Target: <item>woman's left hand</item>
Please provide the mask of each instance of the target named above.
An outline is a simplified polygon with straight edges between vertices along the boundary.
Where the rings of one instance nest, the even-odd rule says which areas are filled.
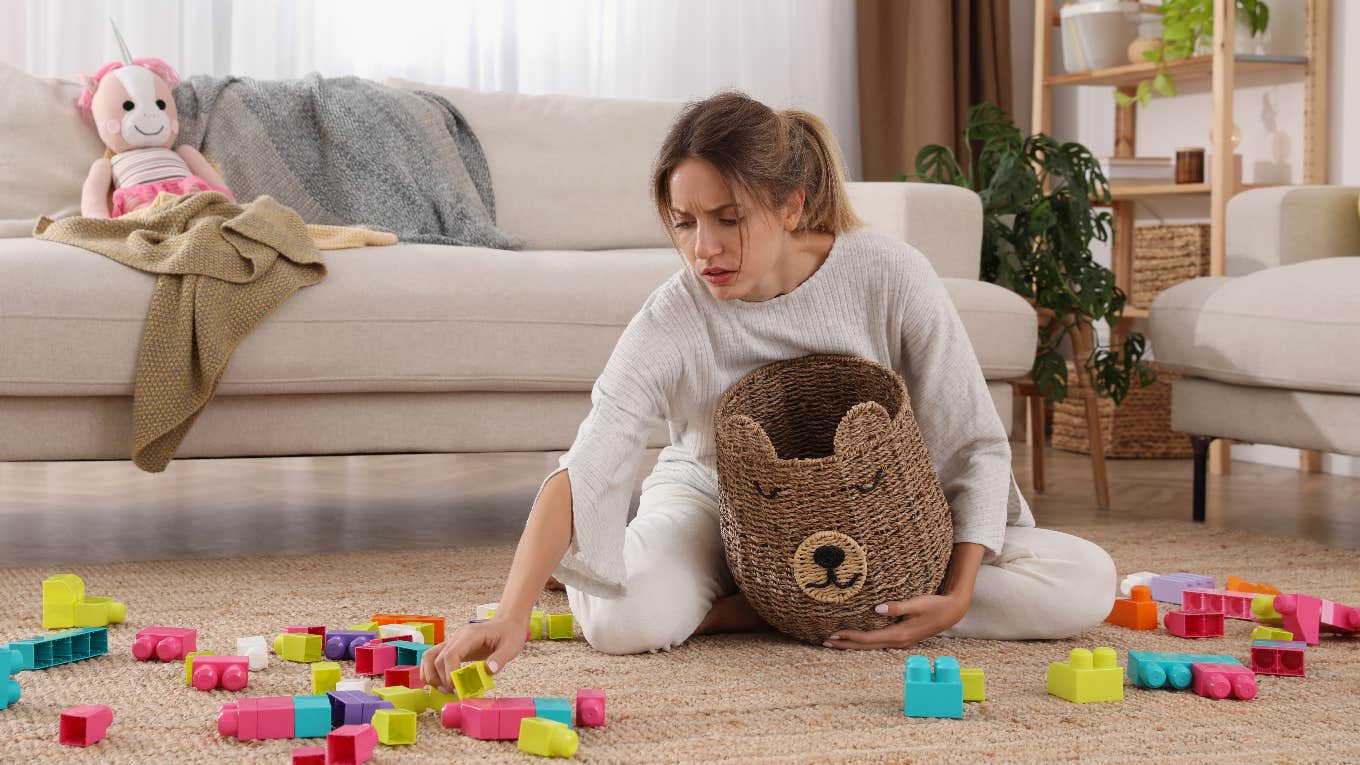
[[[889,648],[908,648],[953,626],[962,619],[968,608],[970,599],[956,595],[926,595],[903,601],[891,601],[885,604],[886,610],[878,612],[902,617],[901,621],[884,628],[868,631],[845,629],[839,630],[825,641],[824,646],[850,650],[863,650]]]

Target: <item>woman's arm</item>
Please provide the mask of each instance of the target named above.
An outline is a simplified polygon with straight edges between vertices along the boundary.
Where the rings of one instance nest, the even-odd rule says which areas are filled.
[[[863,650],[883,648],[908,648],[957,624],[968,610],[975,582],[985,550],[980,544],[966,543],[954,544],[947,574],[938,594],[921,596],[903,601],[892,601],[876,606],[875,611],[880,614],[901,617],[900,621],[885,628],[870,631],[852,630],[840,630],[826,641],[825,646],[855,650]]]

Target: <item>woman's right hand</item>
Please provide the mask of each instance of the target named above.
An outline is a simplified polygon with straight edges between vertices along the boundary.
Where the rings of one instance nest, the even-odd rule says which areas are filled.
[[[451,673],[465,662],[485,659],[488,671],[494,675],[522,651],[529,629],[527,622],[521,624],[508,619],[494,618],[486,622],[467,624],[457,629],[453,635],[425,652],[421,664],[422,681],[446,693],[452,691]]]

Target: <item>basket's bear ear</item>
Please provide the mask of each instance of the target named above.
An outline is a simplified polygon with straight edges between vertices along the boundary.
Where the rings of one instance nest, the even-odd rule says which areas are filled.
[[[885,408],[875,401],[866,401],[855,405],[843,417],[837,427],[834,439],[834,450],[839,455],[856,454],[865,450],[888,436],[891,429],[891,419]]]
[[[756,456],[772,461],[778,459],[776,451],[764,429],[753,418],[743,414],[736,414],[725,418],[724,425],[727,439],[739,442],[739,444],[729,444],[730,448],[752,456]]]

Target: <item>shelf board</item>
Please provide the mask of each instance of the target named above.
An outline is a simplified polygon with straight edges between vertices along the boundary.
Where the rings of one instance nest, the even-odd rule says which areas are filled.
[[[1168,196],[1210,194],[1212,186],[1209,182],[1178,184],[1174,183],[1160,184],[1128,184],[1122,185],[1115,183],[1111,185],[1111,197],[1112,201],[1132,200]],[[1235,189],[1234,194],[1251,189],[1268,187],[1276,184],[1242,184]]]
[[[1137,63],[1074,74],[1051,75],[1044,79],[1047,86],[1066,85],[1132,87],[1142,80],[1151,79],[1156,74],[1156,66],[1153,62]],[[1242,74],[1267,71],[1302,70],[1307,61],[1306,56],[1271,56],[1242,54],[1234,57],[1236,74]],[[1213,55],[1205,55],[1167,63],[1165,71],[1179,83],[1198,80],[1207,80],[1212,77]]]
[[[1128,321],[1136,319],[1144,319],[1149,317],[1149,310],[1130,305],[1126,305],[1121,316],[1121,321]]]

